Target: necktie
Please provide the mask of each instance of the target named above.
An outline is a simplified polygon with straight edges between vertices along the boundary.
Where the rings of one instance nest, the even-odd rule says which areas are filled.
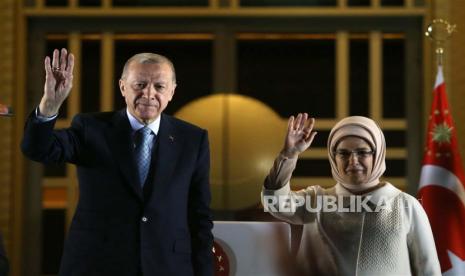
[[[152,130],[146,126],[137,131],[137,142],[135,152],[137,166],[139,174],[139,179],[141,187],[143,187],[145,183],[147,175],[149,170],[151,158],[151,151],[150,142],[152,142],[151,136]]]

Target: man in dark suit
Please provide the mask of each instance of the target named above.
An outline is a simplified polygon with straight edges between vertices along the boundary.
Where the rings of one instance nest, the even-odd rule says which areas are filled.
[[[43,96],[38,108],[31,114],[26,123],[22,149],[25,155],[33,160],[45,163],[71,162],[77,165],[79,184],[79,201],[69,231],[60,267],[60,275],[213,275],[212,245],[209,180],[209,148],[207,132],[195,126],[162,113],[173,97],[176,85],[174,65],[164,56],[148,53],[137,54],[126,62],[119,84],[122,95],[127,105],[126,109],[114,112],[79,114],[74,117],[70,128],[62,130],[53,130],[59,108],[67,97],[72,87],[74,56],[63,49],[54,51],[52,60],[45,58],[46,79]]]

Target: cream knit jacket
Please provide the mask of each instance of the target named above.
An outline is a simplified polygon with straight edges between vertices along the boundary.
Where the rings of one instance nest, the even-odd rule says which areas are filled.
[[[369,206],[379,204],[381,199],[387,199],[386,204],[388,208],[375,212],[337,212],[309,211],[305,204],[301,206],[292,200],[286,203],[279,201],[269,208],[279,210],[279,204],[288,204],[284,207],[296,207],[284,212],[271,212],[272,215],[290,223],[303,225],[303,232],[297,257],[298,263],[308,275],[441,275],[440,268],[433,237],[428,219],[422,207],[415,198],[399,190],[389,183],[385,183],[383,186],[363,196],[370,196]],[[341,185],[326,189],[319,186],[312,186],[300,191],[294,192],[290,190],[290,181],[292,173],[296,165],[297,159],[287,159],[280,155],[276,160],[262,190],[262,201],[265,205],[266,201],[271,202],[270,197],[285,197],[290,196],[294,199],[300,196],[314,201],[317,197],[329,195],[349,196],[353,195]]]

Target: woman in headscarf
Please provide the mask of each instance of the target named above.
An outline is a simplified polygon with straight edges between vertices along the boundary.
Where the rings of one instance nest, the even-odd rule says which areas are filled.
[[[307,275],[441,275],[440,268],[429,222],[423,209],[415,198],[399,190],[391,184],[380,179],[386,168],[385,164],[386,146],[384,136],[378,125],[371,119],[359,116],[347,117],[336,124],[331,131],[327,143],[328,155],[335,184],[331,189],[313,185],[301,191],[292,192],[290,186],[290,180],[299,155],[309,147],[317,133],[313,129],[315,120],[305,113],[290,117],[284,146],[265,181],[262,193],[262,201],[266,210],[276,217],[291,223],[304,225],[296,263],[301,271]]]

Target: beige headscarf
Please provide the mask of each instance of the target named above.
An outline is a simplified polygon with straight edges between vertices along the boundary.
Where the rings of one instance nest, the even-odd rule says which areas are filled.
[[[360,116],[350,116],[352,117],[347,117],[338,122],[332,129],[328,138],[328,153],[332,171],[333,178],[346,188],[352,191],[361,191],[375,186],[379,183],[379,179],[385,171],[386,167],[385,163],[386,145],[384,136],[382,131],[376,122],[368,118]],[[368,178],[368,182],[357,185],[344,182],[339,171],[338,172],[334,153],[337,145],[341,139],[348,136],[354,136],[359,137],[367,141],[375,152],[374,157],[374,161],[372,171]]]

